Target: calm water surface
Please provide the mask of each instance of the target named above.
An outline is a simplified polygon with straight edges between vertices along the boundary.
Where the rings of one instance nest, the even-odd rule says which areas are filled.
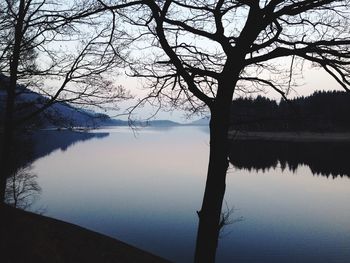
[[[204,190],[205,178],[208,159],[209,139],[208,133],[205,129],[196,127],[179,127],[166,129],[143,129],[136,135],[128,128],[116,128],[95,131],[109,133],[109,135],[78,142],[63,150],[57,150],[35,161],[33,172],[38,175],[38,182],[43,190],[40,200],[36,202],[32,210],[46,207],[46,215],[70,222],[116,238],[176,262],[192,262],[198,221],[196,211],[200,209]],[[316,160],[322,163],[329,157],[334,159],[335,152],[317,150],[312,160],[301,161],[292,156],[279,159],[275,156],[270,160],[265,160],[270,152],[284,152],[284,146],[267,150],[266,145],[250,145],[254,151],[253,158],[267,161],[250,164],[241,159],[233,162],[228,174],[224,210],[232,212],[230,218],[232,224],[226,225],[222,231],[217,254],[217,262],[350,262],[350,180],[348,176],[332,176],[332,166],[323,172]],[[295,156],[302,156],[296,151]]]

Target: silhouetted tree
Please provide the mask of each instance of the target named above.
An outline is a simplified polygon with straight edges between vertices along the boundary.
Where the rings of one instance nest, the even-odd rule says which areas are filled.
[[[288,91],[294,84],[294,77],[301,69],[304,61],[309,61],[315,66],[321,67],[337,81],[344,88],[348,90],[350,84],[349,79],[350,49],[349,22],[350,2],[334,0],[277,0],[257,1],[236,0],[232,1],[220,0],[215,1],[169,0],[161,1],[146,0],[133,2],[135,5],[117,13],[124,16],[124,20],[138,28],[130,30],[129,35],[135,34],[134,40],[148,41],[138,45],[141,55],[135,64],[131,65],[135,76],[143,77],[148,80],[149,95],[139,103],[160,104],[187,109],[193,112],[198,112],[208,107],[211,113],[210,130],[210,153],[207,179],[202,208],[199,212],[199,226],[195,262],[214,262],[222,203],[225,190],[225,181],[228,164],[228,143],[227,139],[233,94],[238,91],[250,91],[270,87],[285,97]],[[113,3],[131,1],[113,1]]]
[[[3,201],[5,185],[7,176],[12,173],[11,160],[13,156],[11,148],[15,132],[29,120],[48,109],[52,104],[63,101],[80,105],[102,107],[107,104],[111,106],[120,100],[130,98],[129,94],[120,86],[115,86],[109,77],[111,72],[122,65],[124,59],[127,54],[120,46],[125,43],[122,37],[123,33],[117,30],[115,22],[105,22],[106,13],[93,18],[89,11],[92,4],[88,2],[64,3],[58,3],[42,0],[8,0],[0,2],[0,89],[4,114],[1,123],[1,130],[2,135],[0,156],[1,172],[1,186],[0,197]],[[25,103],[18,104],[17,100],[18,96],[28,92],[28,88],[45,95],[46,99],[41,101],[28,97]]]
[[[264,1],[254,0],[219,0],[215,1],[193,0],[167,0],[161,1],[149,0],[131,1],[121,0],[107,1],[97,0],[91,11],[97,13],[101,10],[113,11],[112,22],[117,16],[135,27],[124,27],[130,40],[129,46],[139,48],[134,53],[135,63],[129,63],[134,76],[146,78],[146,84],[150,92],[139,104],[147,103],[165,105],[171,108],[182,108],[194,113],[209,109],[211,114],[210,129],[210,154],[206,186],[202,207],[199,213],[199,224],[195,262],[214,262],[220,225],[220,218],[225,188],[225,182],[228,165],[228,142],[227,135],[229,127],[233,94],[238,91],[249,92],[269,87],[280,93],[285,98],[288,91],[294,84],[294,77],[302,68],[303,61],[309,61],[315,66],[321,67],[337,81],[347,91],[350,85],[349,78],[350,50],[349,25],[350,2],[342,0],[268,0]]]
[[[32,166],[26,166],[20,168],[16,170],[14,174],[10,176],[7,180],[7,185],[5,195],[5,202],[10,205],[17,208],[24,209],[28,209],[37,199],[41,192],[41,188],[38,184],[36,180],[38,176],[31,172]]]

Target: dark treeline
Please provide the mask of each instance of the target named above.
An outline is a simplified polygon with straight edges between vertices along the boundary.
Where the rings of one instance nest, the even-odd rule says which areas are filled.
[[[332,132],[341,132],[350,131],[350,94],[339,91],[330,91],[328,92],[316,92],[310,96],[297,98],[287,101],[282,100],[279,103],[264,97],[259,96],[255,99],[249,98],[240,98],[233,101],[231,111],[231,127],[238,130],[261,131],[309,131]]]

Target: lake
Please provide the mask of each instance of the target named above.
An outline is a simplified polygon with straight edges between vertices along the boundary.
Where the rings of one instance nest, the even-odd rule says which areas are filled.
[[[89,138],[73,141],[58,150],[47,146],[53,139],[41,139],[42,148],[51,148],[34,162],[32,172],[38,175],[37,182],[43,190],[40,197],[32,207],[33,211],[46,209],[45,215],[73,223],[116,238],[175,262],[191,262],[193,258],[198,220],[196,211],[200,210],[205,183],[209,146],[208,129],[200,127],[145,128],[134,133],[125,127],[95,130]],[[232,164],[228,172],[224,211],[231,211],[230,223],[221,231],[216,262],[350,262],[350,196],[349,159],[350,145],[342,144],[335,145],[275,143],[253,141],[233,143],[230,158]],[[67,133],[50,131],[63,142]]]

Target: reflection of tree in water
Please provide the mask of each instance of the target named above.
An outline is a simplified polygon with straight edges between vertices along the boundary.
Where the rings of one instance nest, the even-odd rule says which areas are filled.
[[[35,181],[36,175],[29,176],[30,164],[39,158],[45,156],[58,149],[64,151],[71,146],[78,142],[82,142],[94,138],[103,138],[110,135],[107,133],[96,133],[80,132],[65,130],[61,131],[41,130],[42,131],[28,132],[23,132],[16,136],[12,146],[11,147],[11,152],[8,153],[7,171],[0,164],[0,173],[4,174],[3,178],[7,178],[6,182],[1,183],[2,191],[6,191],[5,184],[8,189],[11,180],[13,184],[13,175],[15,175],[19,172],[21,174],[16,176],[16,182],[22,180],[25,172],[27,184],[30,181]]]
[[[27,166],[20,168],[11,176],[7,178],[7,182],[5,194],[5,202],[10,205],[17,208],[24,209],[28,209],[37,199],[41,193],[41,188],[37,182],[37,175],[33,174],[31,170],[33,168],[30,166]]]
[[[350,177],[350,164],[348,157],[350,154],[350,143],[328,142],[283,142],[273,141],[251,140],[235,141],[231,143],[230,152],[230,162],[236,167],[251,170],[260,170],[264,171],[271,168],[275,168],[280,165],[282,170],[286,168],[294,172],[300,165],[305,165],[309,167],[314,175],[332,176],[334,178],[338,176],[342,177],[345,176]]]
[[[231,232],[225,233],[225,227],[242,221],[244,220],[243,216],[234,216],[234,213],[239,209],[237,209],[233,207],[229,207],[229,206],[225,200],[225,208],[222,209],[219,226],[219,238],[222,238],[228,235]]]

